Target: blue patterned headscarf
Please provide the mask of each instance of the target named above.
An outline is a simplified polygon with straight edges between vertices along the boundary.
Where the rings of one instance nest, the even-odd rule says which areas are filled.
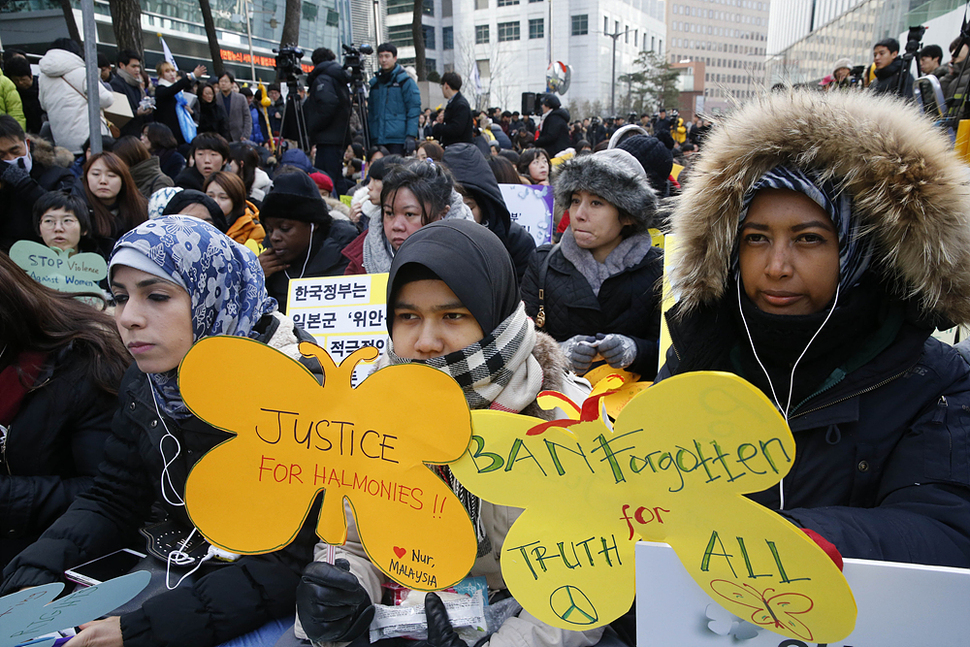
[[[803,193],[821,207],[830,217],[837,232],[840,257],[840,290],[844,292],[856,284],[869,266],[872,258],[872,237],[861,237],[859,219],[853,216],[853,206],[850,194],[840,190],[832,181],[823,181],[813,174],[783,166],[778,166],[763,175],[744,196],[739,222],[739,232],[755,195],[762,189],[786,189]],[[736,244],[734,255],[734,263],[737,268],[738,256]]]
[[[166,216],[143,223],[123,236],[114,247],[109,268],[109,278],[115,266],[124,265],[166,277],[186,290],[191,298],[193,341],[213,335],[255,337],[254,328],[262,316],[277,310],[277,303],[266,291],[264,274],[256,256],[247,248],[235,242],[204,221],[188,216]],[[177,385],[177,371],[149,374],[149,378],[162,400],[159,404],[168,415],[187,418],[190,414],[183,403]]]

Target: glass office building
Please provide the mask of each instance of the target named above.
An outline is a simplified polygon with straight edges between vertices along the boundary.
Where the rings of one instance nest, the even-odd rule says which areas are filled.
[[[221,54],[225,67],[240,79],[252,79],[251,60],[261,81],[275,80],[275,55],[272,50],[280,44],[286,0],[210,0]],[[160,36],[164,39],[173,53],[180,68],[189,69],[200,63],[212,67],[199,2],[195,0],[140,0],[141,20],[147,69],[153,69],[163,58]],[[38,55],[43,53],[55,38],[69,36],[60,3],[56,0],[13,0],[0,7],[0,40],[5,48],[16,47]],[[310,54],[316,47],[327,47],[340,54],[340,43],[351,42],[351,21],[343,16],[350,16],[351,0],[303,0],[299,43],[305,54],[303,67],[310,70]],[[114,59],[115,41],[107,0],[94,0],[99,49]],[[81,30],[80,2],[72,0],[76,22]],[[246,16],[250,16],[253,55],[251,59]]]

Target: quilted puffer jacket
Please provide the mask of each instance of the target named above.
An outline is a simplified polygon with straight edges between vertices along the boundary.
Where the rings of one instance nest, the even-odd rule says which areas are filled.
[[[662,251],[653,247],[639,263],[612,276],[604,281],[597,296],[581,273],[563,255],[560,249],[550,252],[553,246],[545,245],[538,249],[523,279],[521,290],[528,316],[535,318],[539,307],[538,289],[544,288],[545,331],[560,342],[576,335],[593,336],[597,333],[616,333],[632,338],[637,346],[637,357],[627,369],[650,381],[655,376],[658,368],[658,341],[660,333],[659,296],[655,288],[662,273]],[[546,256],[551,253],[544,285],[539,285],[540,268]]]

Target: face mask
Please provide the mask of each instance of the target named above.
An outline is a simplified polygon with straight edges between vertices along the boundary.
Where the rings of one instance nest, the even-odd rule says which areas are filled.
[[[16,165],[23,169],[29,173],[32,169],[32,158],[30,154],[29,144],[25,141],[25,148],[27,152],[24,156],[18,157],[8,161],[8,163]]]

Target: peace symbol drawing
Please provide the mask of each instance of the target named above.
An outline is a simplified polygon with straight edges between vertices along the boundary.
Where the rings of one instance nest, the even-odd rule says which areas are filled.
[[[761,627],[789,637],[821,643],[837,642],[851,633],[856,617],[856,603],[840,570],[810,538],[785,519],[743,496],[775,485],[791,469],[796,447],[786,423],[762,393],[739,377],[726,373],[696,372],[669,378],[632,397],[611,424],[602,401],[608,390],[575,406],[558,393],[540,396],[540,405],[573,411],[574,419],[549,422],[499,411],[473,411],[473,433],[467,453],[450,468],[468,490],[490,503],[526,509],[507,533],[501,559],[502,573],[512,595],[531,613],[548,624],[567,629],[582,629],[605,625],[629,610],[634,598],[634,546],[638,539],[669,543],[693,579],[724,609]]]

